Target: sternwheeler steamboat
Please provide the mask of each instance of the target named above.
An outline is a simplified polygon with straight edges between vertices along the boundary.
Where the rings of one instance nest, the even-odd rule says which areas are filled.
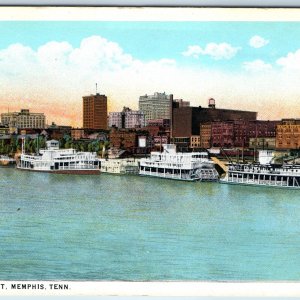
[[[300,164],[291,164],[287,163],[277,164],[273,163],[274,157],[274,152],[266,150],[259,151],[259,163],[228,163],[228,170],[225,177],[219,181],[222,183],[239,184],[261,186],[267,186],[300,189]]]
[[[172,144],[165,144],[163,147],[163,152],[151,152],[151,156],[148,158],[141,159],[140,164],[140,169],[139,174],[143,176],[148,176],[188,181],[218,181],[218,172],[216,171],[214,163],[209,158],[207,152],[198,152],[184,153],[176,152],[176,146]]]
[[[29,155],[24,153],[25,146],[24,145],[25,141],[23,139],[22,148],[22,153],[19,161],[17,165],[17,169],[24,170],[55,173],[64,174],[100,174],[99,161],[95,153],[87,152],[78,152],[74,149],[59,149],[59,142],[55,140],[51,140],[46,142],[46,149],[41,149],[38,155]]]

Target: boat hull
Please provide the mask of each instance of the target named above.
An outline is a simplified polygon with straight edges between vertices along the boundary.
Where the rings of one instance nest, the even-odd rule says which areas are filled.
[[[139,173],[139,176],[146,177],[157,178],[162,179],[166,179],[180,181],[185,181],[192,182],[199,181],[199,179],[197,178],[192,179],[190,178],[183,178],[175,177],[171,177],[165,176],[167,177],[157,176],[153,174],[152,175],[148,174],[145,174]]]
[[[284,185],[284,186],[272,184],[263,184],[253,183],[247,182],[249,183],[241,182],[236,182],[219,179],[219,183],[223,184],[236,185],[244,186],[259,187],[275,188],[282,189],[288,189],[299,190],[300,188],[300,187]]]
[[[0,167],[13,167],[15,164],[15,162],[4,161],[0,161]]]
[[[81,169],[67,170],[41,170],[33,169],[19,168],[19,167],[16,169],[24,171],[37,172],[50,173],[59,174],[63,174],[82,175],[99,175],[100,173],[100,169],[85,169],[79,170]]]

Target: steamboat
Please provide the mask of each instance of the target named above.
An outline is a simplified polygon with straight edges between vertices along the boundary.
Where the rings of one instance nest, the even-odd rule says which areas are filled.
[[[16,160],[6,155],[0,155],[0,166],[13,166],[16,162]]]
[[[149,158],[141,159],[139,174],[143,176],[148,176],[188,181],[218,181],[218,175],[213,162],[209,158],[207,152],[198,152],[184,153],[176,152],[176,145],[170,144],[165,144],[163,147],[163,152],[152,152]]]
[[[288,188],[300,189],[300,164],[285,163],[279,164],[274,163],[274,152],[267,150],[259,151],[259,163],[229,163],[227,172],[224,178],[220,180],[221,183],[240,184],[249,185],[264,186],[268,186]]]
[[[134,174],[132,175],[138,174],[139,170],[139,160],[134,158],[108,158],[106,159],[100,159],[101,166],[100,171],[101,169],[101,173],[118,174],[123,175],[130,174]]]
[[[24,139],[23,138],[22,147],[22,153],[19,161],[17,165],[17,169],[24,170],[55,173],[64,174],[99,174],[100,172],[99,161],[95,153],[87,152],[78,152],[74,149],[59,149],[59,142],[55,140],[51,140],[46,142],[46,149],[41,149],[37,155],[29,155],[24,153],[25,145]]]

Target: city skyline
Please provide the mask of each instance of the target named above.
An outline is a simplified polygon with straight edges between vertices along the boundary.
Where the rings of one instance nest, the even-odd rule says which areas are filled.
[[[82,124],[82,97],[96,92],[95,84],[98,83],[98,92],[108,96],[108,111],[120,111],[124,105],[137,110],[139,96],[156,92],[165,92],[190,102],[192,106],[207,106],[207,102],[210,97],[214,97],[218,108],[231,108],[258,111],[258,119],[275,119],[299,117],[300,110],[297,104],[300,93],[300,44],[295,37],[300,30],[300,24],[296,22],[32,22],[7,22],[0,29],[2,38],[0,42],[0,77],[3,87],[0,92],[0,112],[18,111],[22,108],[27,108],[34,112],[46,112],[47,122],[75,126]]]

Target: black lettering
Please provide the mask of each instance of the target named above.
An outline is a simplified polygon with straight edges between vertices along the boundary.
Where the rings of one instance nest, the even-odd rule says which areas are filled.
[[[42,290],[46,288],[45,287],[44,284],[11,284],[11,289],[26,290],[26,289],[31,290],[40,290],[38,289]],[[1,283],[0,286],[1,288]]]
[[[49,284],[50,289],[61,290],[67,290],[69,289],[68,284]]]

